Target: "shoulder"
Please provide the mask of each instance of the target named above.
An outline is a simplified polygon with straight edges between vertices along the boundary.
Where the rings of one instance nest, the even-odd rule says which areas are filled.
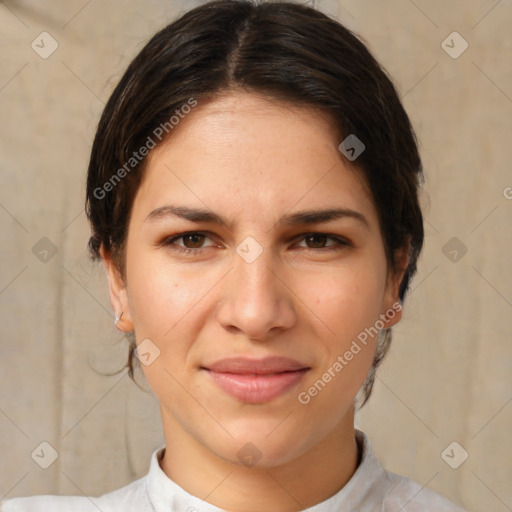
[[[384,469],[374,454],[370,440],[362,431],[356,430],[356,436],[362,452],[362,461],[353,478],[347,485],[347,497],[361,505],[357,508],[361,512],[372,512],[376,510],[384,512],[467,512],[434,491],[423,486],[411,479]]]
[[[102,495],[98,497],[77,496],[40,495],[25,497],[13,498],[0,502],[0,512],[98,512],[98,510],[105,512],[142,512],[151,510],[147,497],[146,484],[146,478],[144,477],[121,488]]]
[[[92,509],[93,505],[86,497],[72,496],[42,495],[37,495],[26,497],[19,497],[5,500],[0,503],[0,512],[42,512],[46,510],[51,510],[54,512],[62,512],[65,510],[72,510],[88,512]]]
[[[387,491],[384,498],[382,512],[425,512],[434,510],[437,512],[467,512],[434,491],[406,477],[384,470],[384,473],[387,484]]]

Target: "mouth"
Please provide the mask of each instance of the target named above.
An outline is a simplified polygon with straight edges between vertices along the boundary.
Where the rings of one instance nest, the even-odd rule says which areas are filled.
[[[298,384],[311,368],[293,359],[279,357],[271,357],[260,360],[241,358],[224,359],[202,368],[218,387],[231,396],[245,403],[259,404],[269,402],[289,391]]]

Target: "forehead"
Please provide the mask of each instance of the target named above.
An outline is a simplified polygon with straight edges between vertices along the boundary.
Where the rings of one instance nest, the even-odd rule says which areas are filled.
[[[367,216],[376,216],[374,206],[361,170],[343,159],[338,148],[340,141],[332,119],[319,111],[248,93],[234,93],[198,106],[180,120],[168,139],[151,152],[147,161],[144,179],[137,194],[134,209],[147,210],[178,199],[190,206],[206,207],[227,214],[253,216],[259,214],[296,209],[331,206],[365,210]]]

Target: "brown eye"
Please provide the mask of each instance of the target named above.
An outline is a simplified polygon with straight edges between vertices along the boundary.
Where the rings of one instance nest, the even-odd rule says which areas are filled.
[[[209,247],[213,247],[215,244],[211,243],[210,245],[203,245],[206,239],[211,239],[206,233],[198,232],[190,232],[188,233],[184,233],[164,240],[161,245],[176,251],[189,254],[198,253]]]
[[[327,235],[317,234],[314,234],[310,235],[306,235],[305,240],[312,242],[313,247],[310,248],[322,248],[326,242],[326,241],[329,237]]]
[[[310,233],[308,234],[302,235],[301,240],[306,242],[306,248],[314,250],[318,249],[321,250],[325,250],[338,249],[344,246],[348,246],[350,245],[347,241],[335,236],[330,235],[322,233]],[[326,245],[326,243],[329,239],[335,241],[329,245]]]
[[[188,234],[182,236],[183,241],[186,248],[200,248],[204,242],[205,236],[206,235],[200,234]],[[187,244],[187,241],[191,242],[189,243],[191,244]]]

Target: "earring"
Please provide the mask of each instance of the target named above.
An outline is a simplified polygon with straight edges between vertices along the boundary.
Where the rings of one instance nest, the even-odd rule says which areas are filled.
[[[117,317],[116,315],[115,319],[114,323],[117,328],[118,321],[119,322],[123,314],[123,312],[121,312]]]

